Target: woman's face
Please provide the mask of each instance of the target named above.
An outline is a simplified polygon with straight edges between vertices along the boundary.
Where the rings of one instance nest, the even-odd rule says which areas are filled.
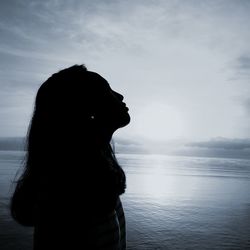
[[[119,128],[127,125],[130,121],[130,117],[128,111],[129,110],[125,103],[123,101],[124,97],[119,93],[115,91],[110,88],[109,93],[107,97],[107,106],[110,107],[111,122]]]
[[[103,126],[114,131],[119,128],[126,126],[130,121],[130,117],[128,111],[129,110],[126,106],[126,105],[123,101],[124,97],[119,93],[111,89],[110,85],[108,83],[105,79],[98,75],[98,81],[101,81],[104,86],[104,89],[99,100],[97,100],[95,119]]]

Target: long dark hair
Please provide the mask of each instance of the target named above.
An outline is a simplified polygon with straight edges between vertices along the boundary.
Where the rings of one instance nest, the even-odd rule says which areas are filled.
[[[27,137],[27,150],[23,172],[16,183],[16,187],[11,200],[11,215],[15,220],[24,225],[34,225],[34,214],[35,209],[43,199],[38,195],[46,189],[50,190],[54,188],[63,189],[62,183],[67,179],[67,189],[70,190],[70,186],[78,184],[85,187],[90,186],[94,183],[96,193],[101,192],[103,188],[108,186],[108,191],[113,193],[114,197],[125,192],[126,182],[125,174],[119,165],[117,161],[113,150],[109,143],[100,143],[96,138],[96,128],[91,117],[98,105],[98,98],[100,98],[106,87],[98,83],[93,76],[84,65],[76,65],[52,75],[49,79],[42,84],[37,93],[33,115],[30,124]],[[82,179],[84,175],[90,176],[90,179]]]

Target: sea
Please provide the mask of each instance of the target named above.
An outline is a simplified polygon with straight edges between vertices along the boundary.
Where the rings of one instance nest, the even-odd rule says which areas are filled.
[[[127,234],[127,250],[152,250],[157,249],[168,250],[250,250],[250,160],[244,159],[216,158],[136,154],[117,154],[118,161],[123,168],[127,177],[127,191],[121,197],[126,216]],[[13,181],[21,167],[25,152],[19,151],[0,151],[0,250],[31,250],[33,229],[19,225],[11,219],[9,212],[9,198],[13,190]]]

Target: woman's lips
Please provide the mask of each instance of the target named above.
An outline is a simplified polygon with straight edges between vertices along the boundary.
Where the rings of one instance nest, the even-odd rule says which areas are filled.
[[[129,109],[126,105],[126,103],[122,103],[125,109],[128,111]]]

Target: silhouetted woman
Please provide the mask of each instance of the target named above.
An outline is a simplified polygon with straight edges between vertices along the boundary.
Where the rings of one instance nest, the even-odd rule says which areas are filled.
[[[125,174],[117,162],[110,144],[113,133],[130,122],[130,117],[122,95],[112,90],[106,80],[98,74],[87,70],[84,65],[76,65],[52,75],[49,79],[42,84],[37,93],[33,116],[29,128],[26,159],[24,171],[17,183],[11,202],[11,212],[14,219],[22,225],[34,226],[34,250],[61,249],[111,249],[118,250],[126,248],[126,237],[124,212],[119,197],[125,191],[126,183]]]

